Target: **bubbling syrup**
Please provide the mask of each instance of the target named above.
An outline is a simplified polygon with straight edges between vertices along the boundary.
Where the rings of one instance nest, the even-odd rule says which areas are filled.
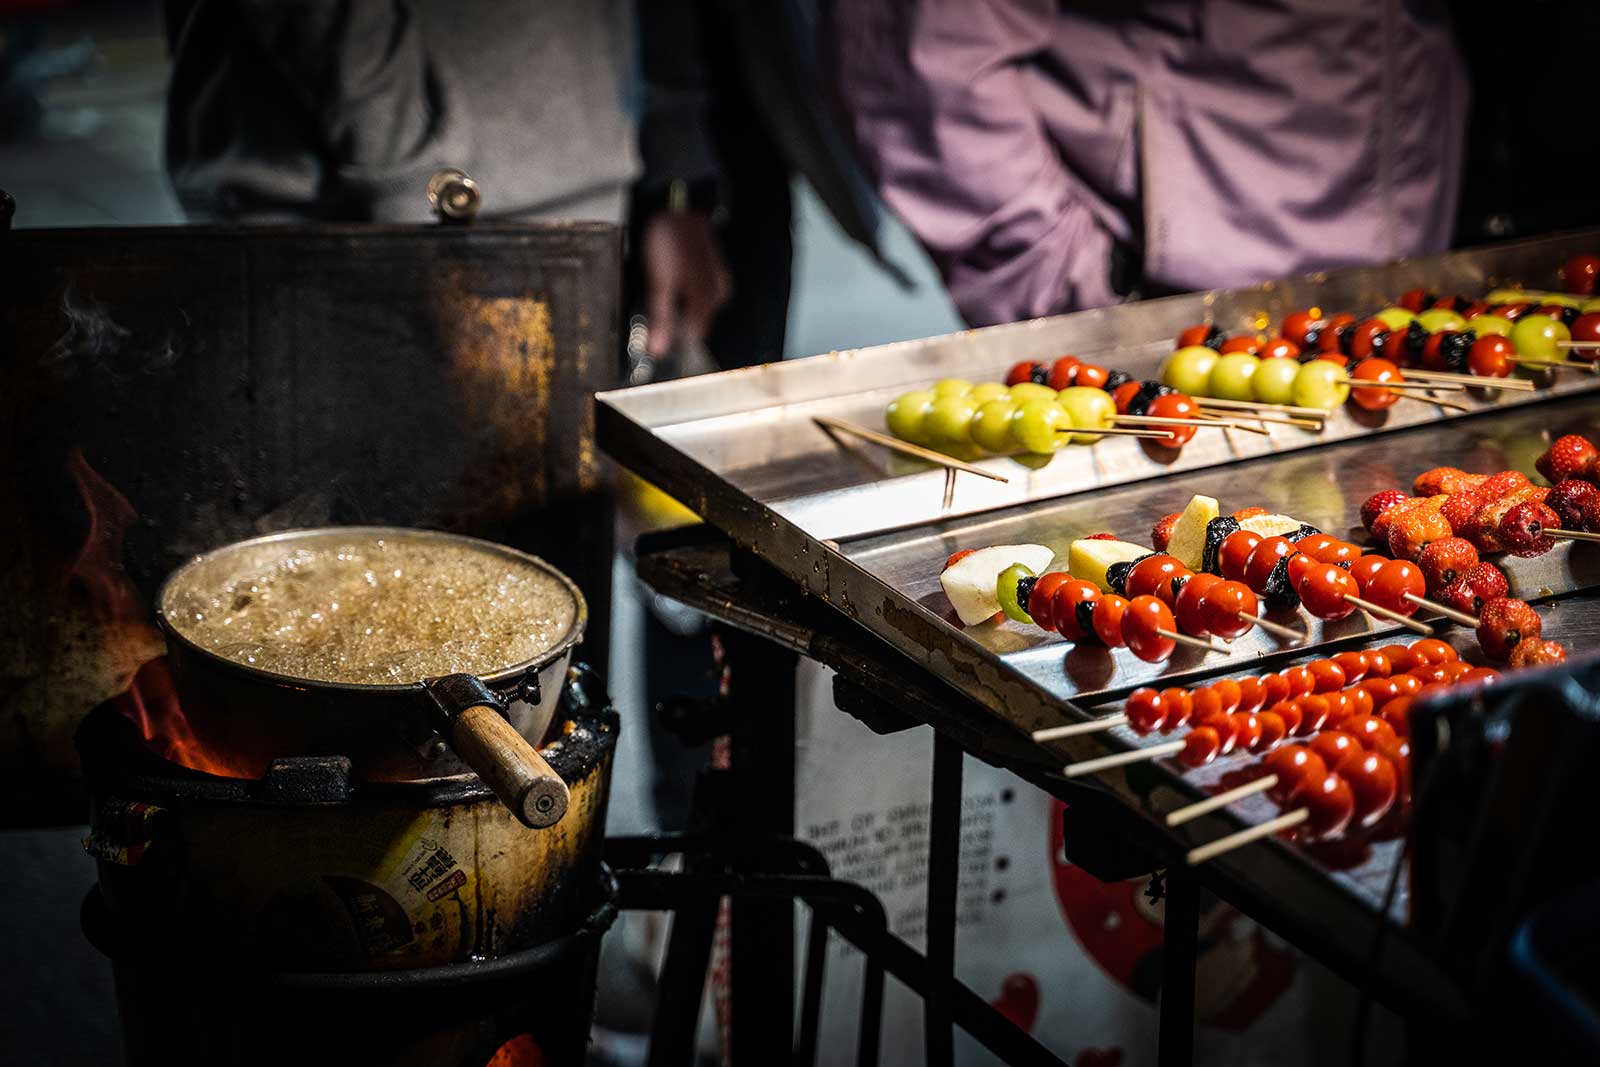
[[[226,660],[309,681],[362,684],[403,684],[457,672],[489,674],[532,660],[562,641],[573,627],[578,606],[567,586],[555,576],[527,562],[450,540],[325,534],[285,543],[266,543],[223,552],[199,562],[165,597],[166,619],[184,637]]]

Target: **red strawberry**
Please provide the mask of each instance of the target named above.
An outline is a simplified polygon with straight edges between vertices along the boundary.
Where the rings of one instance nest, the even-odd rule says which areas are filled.
[[[1479,488],[1468,488],[1447,495],[1441,509],[1441,513],[1451,525],[1453,530],[1460,530],[1470,524],[1471,518],[1489,501]]]
[[[1553,483],[1572,478],[1587,480],[1592,479],[1596,461],[1600,454],[1593,443],[1580,435],[1568,434],[1558,439],[1540,456],[1535,465],[1538,471]]]
[[[1558,481],[1544,502],[1560,517],[1562,527],[1581,530],[1585,528],[1585,508],[1591,499],[1600,496],[1600,490],[1591,483],[1573,478]]]
[[[1360,514],[1362,523],[1369,533],[1373,533],[1373,522],[1388,508],[1411,499],[1407,494],[1398,489],[1384,489],[1370,496],[1362,506]],[[1239,518],[1236,512],[1235,519]]]
[[[1462,578],[1478,599],[1483,602],[1507,596],[1509,592],[1509,585],[1502,571],[1492,563],[1481,562],[1468,569]],[[1472,611],[1475,615],[1481,608],[1481,603]]]
[[[1439,467],[1424,472],[1415,479],[1413,485],[1413,495],[1427,497],[1458,492],[1465,489],[1474,487],[1485,480],[1483,476],[1473,475],[1454,467]]]
[[[1101,532],[1088,536],[1085,540],[1118,540],[1117,536],[1113,533],[1107,532]]]
[[[1514,491],[1528,486],[1530,482],[1526,475],[1514,470],[1505,470],[1489,477],[1479,487],[1490,500],[1498,499]]]
[[[1165,516],[1155,524],[1151,532],[1151,545],[1157,553],[1164,553],[1170,543],[1172,532],[1182,513],[1172,513]]]
[[[1559,642],[1538,637],[1527,637],[1520,642],[1510,651],[1509,664],[1512,668],[1519,669],[1560,664],[1567,660],[1567,651]]]
[[[1499,537],[1513,555],[1526,558],[1543,554],[1555,546],[1555,538],[1544,533],[1545,528],[1559,528],[1560,518],[1547,504],[1530,501],[1516,505],[1508,511],[1502,519],[1498,529]]]
[[[1541,633],[1541,619],[1524,601],[1508,598],[1498,598],[1486,602],[1479,616],[1477,635],[1485,654],[1494,660],[1505,661],[1514,647],[1527,638],[1538,638]]]
[[[1431,542],[1421,550],[1417,560],[1429,590],[1440,590],[1454,582],[1480,561],[1477,551],[1469,542],[1459,537],[1453,536]]]
[[[1433,542],[1452,538],[1452,529],[1439,511],[1433,508],[1419,507],[1395,519],[1389,524],[1388,545],[1391,553],[1396,559],[1417,560],[1424,548]]]
[[[1477,615],[1482,603],[1464,577],[1458,577],[1455,581],[1431,593],[1433,597],[1447,606],[1468,614]]]
[[[1585,502],[1583,509],[1583,529],[1593,532],[1600,532],[1600,493]]]
[[[1263,507],[1253,506],[1240,509],[1233,512],[1231,517],[1236,521],[1243,521],[1244,519],[1260,515],[1268,514],[1267,509]]]

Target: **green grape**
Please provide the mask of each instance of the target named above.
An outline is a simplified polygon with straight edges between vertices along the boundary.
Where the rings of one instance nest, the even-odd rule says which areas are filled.
[[[1161,378],[1163,383],[1185,394],[1192,396],[1204,396],[1213,370],[1219,358],[1218,353],[1209,347],[1196,345],[1177,349],[1168,359],[1162,369]]]
[[[1415,320],[1432,334],[1444,330],[1460,331],[1467,328],[1467,321],[1457,312],[1442,308],[1430,308],[1419,313]]]
[[[901,395],[889,404],[885,413],[885,423],[890,433],[898,438],[915,443],[923,441],[923,421],[936,396],[931,390],[916,390]]]
[[[1344,383],[1346,375],[1345,368],[1327,360],[1314,360],[1301,366],[1294,382],[1292,402],[1296,406],[1313,407],[1325,410],[1334,410],[1345,402],[1349,394],[1349,387]]]
[[[1031,625],[1034,621],[1025,610],[1018,597],[1018,584],[1021,579],[1034,576],[1034,572],[1023,564],[1017,563],[1008,567],[999,574],[996,585],[996,594],[1002,610],[1009,619]]]
[[[1104,389],[1075,386],[1062,390],[1057,399],[1057,404],[1067,412],[1072,426],[1079,429],[1102,428],[1110,427],[1116,414],[1116,407],[1109,394]],[[1091,444],[1102,439],[1102,435],[1091,433],[1076,433],[1071,436],[1072,443]]]
[[[1384,323],[1391,331],[1404,330],[1411,322],[1417,318],[1416,314],[1405,308],[1391,306],[1382,309],[1373,316]]]
[[[1048,454],[1068,444],[1069,435],[1058,431],[1073,429],[1070,415],[1053,400],[1035,399],[1020,404],[1013,413],[1011,423],[1012,439],[1018,447],[1035,454]]]
[[[979,408],[966,395],[947,395],[936,398],[925,414],[921,429],[925,436],[938,444],[947,446],[965,444],[970,441],[970,425]]]
[[[1254,400],[1274,404],[1289,404],[1293,403],[1294,387],[1302,365],[1293,359],[1279,358],[1264,360],[1250,379]]]
[[[1556,292],[1542,293],[1538,302],[1542,305],[1552,305],[1575,308],[1581,310],[1586,298],[1572,294]]]
[[[1003,397],[990,400],[980,406],[970,426],[971,437],[975,444],[990,452],[1002,453],[1011,451],[1016,447],[1011,434],[1011,419],[1017,405],[1008,398]]]
[[[1519,303],[1530,300],[1529,293],[1519,288],[1499,288],[1491,291],[1484,297],[1484,301],[1490,305],[1499,305]]]
[[[973,387],[972,383],[964,379],[951,378],[941,380],[934,383],[932,390],[936,397],[964,396],[970,392]]]
[[[975,404],[982,405],[994,399],[1010,397],[1010,388],[1001,382],[984,382],[974,386],[967,395]]]
[[[1211,373],[1207,391],[1201,394],[1194,394],[1243,401],[1253,398],[1252,380],[1263,360],[1249,353],[1239,352],[1223,355],[1218,359]]]
[[[1020,404],[1035,400],[1054,400],[1056,396],[1056,391],[1047,386],[1032,382],[1023,382],[1009,387],[1009,394],[1012,400]]]
[[[1552,316],[1528,313],[1516,321],[1508,337],[1520,356],[1542,360],[1561,360],[1565,358],[1565,350],[1558,347],[1559,343],[1570,341],[1571,337],[1570,331],[1566,325]]]
[[[1501,316],[1489,314],[1484,314],[1468,321],[1468,328],[1472,329],[1480,337],[1490,335],[1509,336],[1513,325],[1512,321]]]
[[[1585,314],[1600,312],[1600,297],[1594,297],[1585,299],[1579,311]]]

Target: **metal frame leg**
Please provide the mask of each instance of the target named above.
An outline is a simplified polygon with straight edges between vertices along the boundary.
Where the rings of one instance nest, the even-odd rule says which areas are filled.
[[[956,926],[956,900],[958,891],[963,752],[956,742],[936,732],[932,765],[925,935],[929,982],[924,1001],[925,1062],[932,1067],[948,1067],[953,1061],[953,1018],[950,1001],[954,973]]]
[[[812,907],[808,933],[806,957],[802,986],[801,1013],[793,1061],[796,1067],[807,1067],[816,1063],[818,1033],[820,1022],[829,928],[826,919]]]
[[[1168,870],[1164,925],[1163,960],[1163,977],[1160,996],[1158,1062],[1161,1067],[1187,1067],[1193,1060],[1195,977],[1198,949],[1199,903],[1200,887],[1188,870]]]
[[[683,1067],[695,1063],[696,1041],[702,1006],[702,997],[713,944],[720,904],[716,898],[710,898],[676,910],[673,917],[668,949],[658,983],[660,992],[652,1028],[648,1061],[649,1067]]]

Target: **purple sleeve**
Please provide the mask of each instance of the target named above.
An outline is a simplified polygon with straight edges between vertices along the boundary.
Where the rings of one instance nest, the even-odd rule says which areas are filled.
[[[1078,181],[1065,166],[1029,96],[1025,65],[1048,49],[1054,0],[835,0],[831,31],[837,87],[857,140],[886,203],[922,241],[940,271],[959,311],[973,326],[1005,322],[1117,301],[1108,277],[1112,237],[1085,202]]]

